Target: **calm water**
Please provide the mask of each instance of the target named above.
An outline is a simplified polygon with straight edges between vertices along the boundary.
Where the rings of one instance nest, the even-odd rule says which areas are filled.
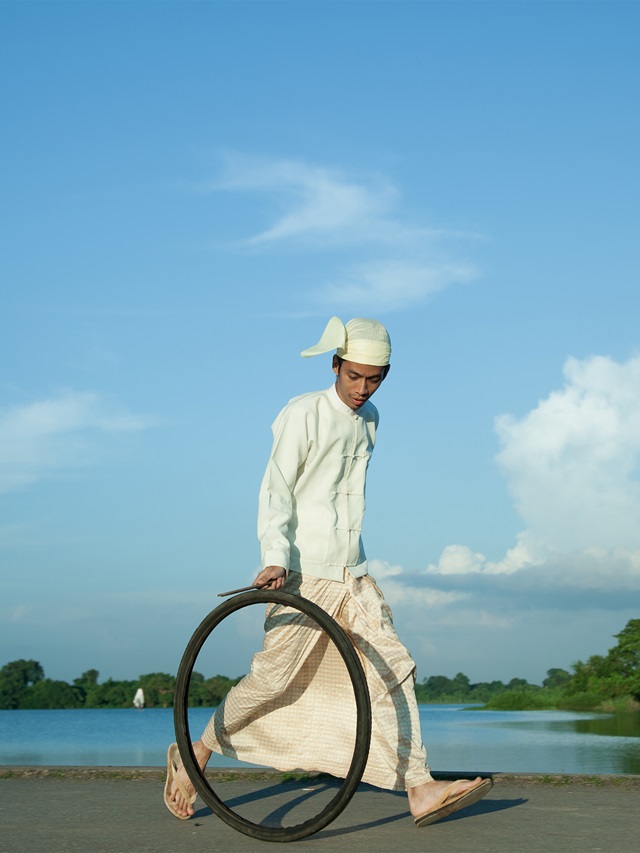
[[[431,766],[434,770],[459,771],[621,774],[640,774],[640,715],[614,716],[554,711],[518,712],[469,711],[458,705],[422,705],[420,709],[423,732]],[[0,711],[0,765],[165,766],[167,745],[174,739],[172,709],[119,710],[86,710],[50,711]],[[191,733],[199,736],[211,713],[211,709],[198,708],[190,711]],[[214,755],[211,766],[240,766],[232,759]]]

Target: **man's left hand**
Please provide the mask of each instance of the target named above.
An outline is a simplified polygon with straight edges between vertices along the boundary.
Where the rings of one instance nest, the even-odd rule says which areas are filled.
[[[284,585],[286,578],[286,572],[283,566],[268,566],[259,573],[254,582],[255,587],[273,590],[281,589]]]

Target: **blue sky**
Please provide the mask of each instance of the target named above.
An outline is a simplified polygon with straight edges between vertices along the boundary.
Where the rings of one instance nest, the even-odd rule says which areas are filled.
[[[623,2],[267,2],[247,3],[1,3],[2,94],[0,416],[0,663],[22,657],[39,659],[49,677],[70,680],[91,667],[114,679],[176,669],[188,636],[224,590],[250,582],[259,565],[255,526],[257,492],[270,446],[270,423],[289,397],[331,384],[330,357],[302,361],[297,354],[318,339],[329,317],[376,316],[388,326],[393,342],[393,370],[376,398],[382,421],[369,479],[365,542],[372,570],[391,602],[399,632],[416,658],[420,677],[464,671],[473,681],[521,676],[540,682],[548,670],[607,650],[636,609],[640,590],[640,381],[638,260],[640,113],[639,4]],[[238,619],[234,640],[214,669],[235,676],[246,669],[247,619]]]

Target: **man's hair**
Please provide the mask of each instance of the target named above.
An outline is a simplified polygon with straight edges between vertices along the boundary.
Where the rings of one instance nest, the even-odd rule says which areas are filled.
[[[345,360],[345,359],[337,355],[334,356],[338,363],[338,373],[340,370]],[[384,379],[388,373],[390,368],[389,363],[381,368],[382,372],[382,378]]]

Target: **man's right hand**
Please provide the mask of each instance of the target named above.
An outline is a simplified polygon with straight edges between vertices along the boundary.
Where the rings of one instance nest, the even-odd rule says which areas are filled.
[[[274,590],[281,589],[284,585],[286,577],[286,572],[284,568],[280,566],[268,566],[258,574],[254,582],[254,586],[266,589]]]

